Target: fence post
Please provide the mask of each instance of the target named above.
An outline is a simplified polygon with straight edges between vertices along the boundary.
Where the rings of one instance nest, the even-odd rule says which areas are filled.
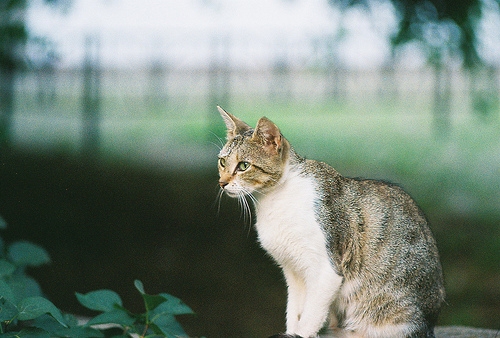
[[[490,65],[485,65],[481,66],[475,66],[469,69],[468,68],[469,84],[469,88],[471,99],[473,113],[478,117],[484,121],[490,121],[498,118],[497,114],[500,107],[500,99],[499,95],[500,91],[500,87],[498,81],[497,72],[496,68]]]
[[[277,56],[274,61],[272,67],[272,79],[270,84],[269,97],[271,101],[281,100],[283,102],[289,102],[292,96],[291,71],[287,53],[282,51],[281,55]]]
[[[434,127],[436,136],[444,139],[448,137],[451,129],[451,100],[452,90],[451,79],[452,81],[451,71],[443,64],[438,63],[434,65],[435,82],[434,85]]]
[[[82,155],[90,159],[97,158],[99,153],[100,133],[99,129],[100,117],[100,88],[101,72],[99,62],[99,52],[100,46],[98,38],[94,36],[87,36],[85,40],[85,55],[83,71],[83,78],[84,82],[83,91],[83,122]]]
[[[230,80],[231,74],[229,62],[229,43],[227,38],[215,38],[212,43],[212,56],[208,70],[209,80],[208,119],[208,131],[218,134],[223,134],[223,132],[217,111],[216,106],[220,106],[225,109],[228,109],[230,97]]]

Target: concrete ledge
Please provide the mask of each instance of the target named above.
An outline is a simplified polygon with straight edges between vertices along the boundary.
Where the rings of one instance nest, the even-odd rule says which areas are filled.
[[[500,330],[496,330],[475,328],[470,327],[458,326],[442,326],[435,328],[435,334],[436,338],[500,338]],[[333,338],[337,337],[333,334],[328,333],[320,336],[322,338]]]
[[[500,330],[483,329],[477,328],[458,326],[445,326],[443,327],[436,327],[435,332],[436,338],[500,338]]]

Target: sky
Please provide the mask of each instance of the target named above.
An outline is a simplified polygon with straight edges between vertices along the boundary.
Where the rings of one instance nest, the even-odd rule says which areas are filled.
[[[28,15],[31,31],[38,35],[50,37],[56,44],[61,55],[63,65],[70,65],[83,57],[83,41],[87,35],[99,37],[104,62],[123,66],[132,65],[150,57],[171,58],[173,62],[189,66],[207,63],[215,45],[222,45],[222,49],[229,49],[232,62],[256,67],[278,57],[286,57],[299,64],[306,62],[311,59],[311,44],[334,34],[340,23],[340,14],[324,0],[254,0],[250,1],[234,0],[74,0],[68,11],[55,10],[39,4],[32,5]],[[345,24],[351,26],[353,39],[346,37],[342,57],[347,63],[363,67],[383,62],[389,50],[383,31],[375,32],[371,22],[358,13],[352,12],[349,19],[343,18]]]
[[[71,66],[82,64],[85,36],[91,36],[99,38],[101,61],[104,65],[120,67],[132,67],[155,60],[186,68],[207,66],[217,50],[225,55],[235,67],[257,68],[271,64],[278,59],[285,59],[294,67],[310,66],[320,58],[321,53],[335,53],[339,62],[348,67],[364,69],[378,67],[384,64],[390,54],[390,48],[387,37],[393,32],[397,24],[392,5],[382,1],[374,9],[375,16],[370,17],[358,9],[353,9],[341,16],[338,10],[328,5],[327,0],[121,0],[72,0],[71,5],[67,10],[55,10],[44,5],[38,0],[31,7],[28,13],[28,21],[32,32],[36,35],[48,37],[54,42],[61,57],[60,66]],[[487,38],[483,49],[489,58],[499,58],[500,34],[495,38]],[[341,40],[334,44],[331,50],[325,51],[325,42],[338,34],[340,26],[344,28]],[[411,57],[407,59],[408,65],[418,66],[424,64],[424,58],[413,50]],[[493,17],[484,24],[487,30],[500,31],[500,19]]]

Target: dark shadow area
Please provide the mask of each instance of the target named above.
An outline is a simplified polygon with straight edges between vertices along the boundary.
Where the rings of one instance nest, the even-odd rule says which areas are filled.
[[[196,316],[183,316],[180,320],[187,332],[194,337],[262,337],[283,330],[286,292],[281,272],[258,246],[255,231],[248,221],[243,220],[236,201],[222,197],[220,208],[216,200],[218,189],[216,168],[195,170],[141,168],[123,163],[85,162],[63,155],[44,156],[13,152],[0,165],[0,213],[9,225],[2,235],[8,242],[19,239],[27,239],[44,247],[52,257],[51,265],[30,270],[30,274],[39,281],[47,297],[64,311],[83,315],[88,314],[77,302],[74,292],[84,293],[99,289],[112,289],[120,294],[126,307],[136,311],[142,310],[142,300],[132,285],[135,279],[142,280],[148,293],[166,292],[182,299],[196,312]],[[441,254],[448,291],[447,303],[443,308],[440,325],[469,325],[493,328],[498,324],[498,260],[497,255],[489,256],[499,241],[495,238],[483,239],[495,226],[495,218],[476,219],[449,217],[445,211],[423,208],[428,212]]]
[[[135,168],[120,163],[106,164],[87,164],[61,156],[43,157],[15,153],[0,166],[0,213],[10,226],[3,234],[6,241],[26,239],[41,245],[51,254],[51,265],[31,270],[30,274],[39,281],[47,297],[63,310],[78,314],[85,314],[84,308],[76,302],[75,291],[83,293],[98,289],[111,289],[119,293],[131,309],[142,310],[142,301],[133,286],[134,279],[141,279],[149,293],[167,292],[181,298],[196,312],[196,316],[180,318],[187,332],[193,336],[222,337],[256,337],[282,330],[284,323],[285,290],[281,274],[256,243],[254,230],[241,220],[236,203],[226,198],[221,201],[221,210],[218,216],[216,198],[218,189],[216,172],[169,171],[159,172]]]

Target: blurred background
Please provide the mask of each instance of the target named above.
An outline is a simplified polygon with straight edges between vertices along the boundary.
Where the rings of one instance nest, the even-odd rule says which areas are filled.
[[[253,125],[264,114],[276,123],[301,155],[327,162],[346,176],[384,179],[399,183],[415,198],[429,218],[440,249],[448,297],[438,324],[500,328],[500,0],[185,0],[1,0],[0,11],[0,213],[10,227],[1,234],[6,240],[27,239],[44,246],[52,256],[52,265],[29,271],[40,283],[47,297],[65,311],[87,315],[73,294],[104,288],[116,290],[129,308],[140,310],[142,301],[133,288],[133,279],[142,279],[148,293],[168,292],[184,300],[197,314],[179,319],[192,337],[262,337],[284,330],[285,284],[278,268],[257,244],[251,222],[243,217],[235,201],[224,197],[218,202],[216,157],[226,135],[216,104]]]

